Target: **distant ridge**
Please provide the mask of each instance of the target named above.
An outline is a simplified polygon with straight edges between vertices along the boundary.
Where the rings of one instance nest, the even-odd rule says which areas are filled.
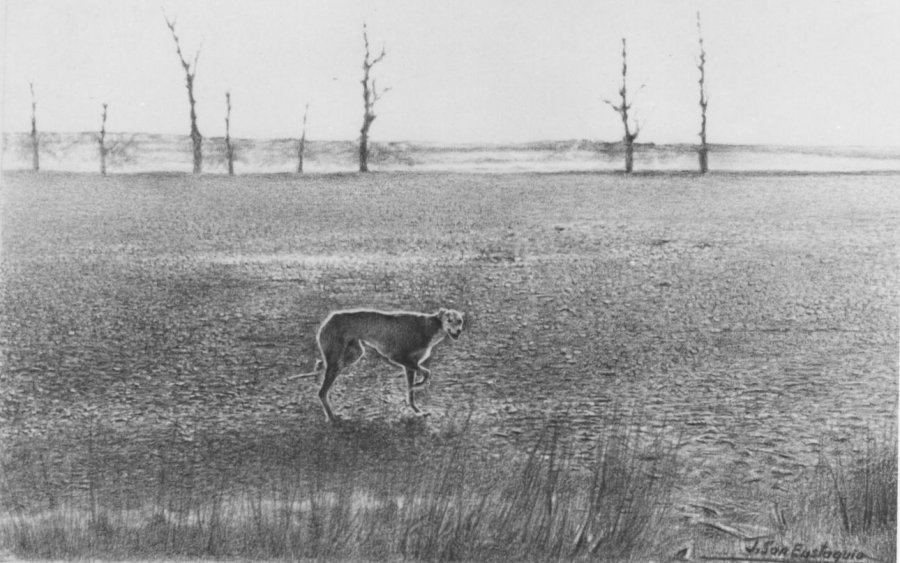
[[[519,143],[447,143],[404,141],[374,142],[370,159],[373,170],[395,170],[505,172],[527,171],[542,172],[619,170],[623,166],[622,143],[580,139],[535,141]],[[710,167],[712,171],[900,171],[900,147],[850,147],[711,144],[710,149]],[[135,133],[107,133],[110,172],[191,171],[191,139],[186,135]],[[41,163],[44,170],[92,172],[100,168],[96,132],[66,133],[41,133]],[[296,168],[297,139],[231,139],[236,148],[236,173],[290,172]],[[697,169],[696,145],[640,143],[636,145],[635,171],[691,171]],[[307,140],[304,167],[310,172],[354,171],[356,167],[356,141],[323,141]],[[26,133],[3,133],[2,170],[28,169],[30,165],[30,136]],[[204,172],[215,173],[225,172],[224,138],[220,137],[204,138]]]

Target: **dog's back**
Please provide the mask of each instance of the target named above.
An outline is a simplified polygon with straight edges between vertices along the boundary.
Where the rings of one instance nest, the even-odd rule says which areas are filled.
[[[428,347],[434,337],[441,333],[441,322],[436,316],[403,311],[389,312],[363,309],[334,311],[323,323],[319,331],[319,340],[350,342],[358,340],[386,351],[418,349]]]

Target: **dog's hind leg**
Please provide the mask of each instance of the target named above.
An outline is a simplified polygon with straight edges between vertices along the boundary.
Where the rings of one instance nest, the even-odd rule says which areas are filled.
[[[333,413],[329,403],[327,395],[337,376],[340,370],[339,362],[327,362],[324,377],[318,395],[327,419],[331,422],[335,422],[337,419]]]
[[[342,356],[341,361],[343,367],[350,367],[361,359],[365,353],[365,350],[359,340],[353,340],[345,348]]]

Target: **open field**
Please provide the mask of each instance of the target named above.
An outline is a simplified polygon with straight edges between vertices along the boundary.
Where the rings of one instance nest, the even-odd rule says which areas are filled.
[[[672,441],[680,464],[669,516],[676,519],[691,503],[746,508],[742,521],[764,525],[773,501],[790,506],[800,484],[825,456],[866,457],[870,437],[888,434],[897,417],[900,260],[900,174],[783,175],[453,174],[403,173],[239,176],[30,174],[5,173],[2,191],[2,479],[3,511],[30,514],[64,505],[67,498],[89,496],[95,508],[100,488],[132,509],[152,499],[152,493],[122,501],[135,483],[179,482],[194,495],[221,499],[224,491],[244,491],[289,467],[303,467],[305,479],[340,468],[401,467],[443,458],[463,434],[480,467],[499,473],[554,428],[563,437],[573,468],[590,465],[597,447],[627,418],[638,434]],[[313,368],[315,327],[330,310],[360,305],[430,311],[442,306],[463,309],[473,322],[460,341],[435,348],[432,383],[416,399],[430,417],[415,419],[406,408],[400,371],[369,354],[332,390],[332,404],[345,421],[337,430],[325,423],[312,380],[285,380]]]

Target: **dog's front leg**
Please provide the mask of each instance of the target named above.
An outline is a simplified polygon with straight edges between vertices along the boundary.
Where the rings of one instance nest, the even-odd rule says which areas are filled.
[[[405,368],[405,372],[407,380],[407,393],[408,403],[414,412],[418,414],[421,412],[415,404],[414,395],[414,389],[416,386],[415,380],[416,376],[416,369]]]
[[[420,387],[426,384],[431,374],[430,370],[420,365],[419,365],[417,370],[422,376],[421,380],[414,383],[414,387]]]

